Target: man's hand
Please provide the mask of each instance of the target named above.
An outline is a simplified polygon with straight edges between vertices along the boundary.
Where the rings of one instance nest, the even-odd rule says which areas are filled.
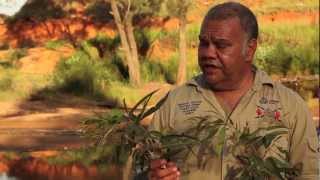
[[[151,162],[150,169],[151,169],[148,175],[149,180],[179,180],[180,174],[180,173],[175,163],[171,162],[167,162],[166,160],[162,159],[156,159],[158,160],[154,160]]]

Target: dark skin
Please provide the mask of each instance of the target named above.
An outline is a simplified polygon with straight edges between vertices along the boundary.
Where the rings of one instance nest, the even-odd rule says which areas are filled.
[[[252,62],[257,45],[256,39],[248,39],[248,36],[241,26],[239,18],[235,17],[222,20],[205,20],[201,28],[199,39],[200,41],[198,49],[198,63],[203,73],[206,82],[219,101],[225,105],[231,110],[235,108],[241,98],[253,85],[254,75],[252,71]],[[151,170],[149,174],[149,179],[154,180],[179,180],[180,174],[174,163],[161,159],[151,161]]]
[[[255,39],[248,40],[247,35],[240,24],[240,20],[236,17],[230,19],[211,21],[204,21],[199,38],[200,42],[198,50],[198,62],[207,83],[218,99],[222,103],[232,110],[236,106],[240,99],[251,87],[253,83],[254,75],[252,71],[252,61],[256,49],[257,43]]]

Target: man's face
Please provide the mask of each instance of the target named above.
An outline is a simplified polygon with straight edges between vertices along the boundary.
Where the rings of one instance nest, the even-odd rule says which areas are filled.
[[[234,84],[236,84],[243,78],[244,72],[248,70],[247,68],[251,68],[251,63],[255,48],[252,53],[252,48],[247,41],[247,35],[242,28],[240,24],[240,20],[237,18],[230,18],[223,20],[207,20],[203,23],[199,37],[200,42],[198,49],[198,62],[203,74],[206,81],[210,86],[218,89],[225,90],[232,89]]]

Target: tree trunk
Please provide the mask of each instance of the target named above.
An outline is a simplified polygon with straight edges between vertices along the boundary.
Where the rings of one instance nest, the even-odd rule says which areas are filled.
[[[187,60],[187,53],[186,34],[186,17],[181,17],[179,21],[179,65],[178,69],[177,78],[176,84],[180,85],[184,83],[186,80],[186,72],[187,64],[186,66]]]
[[[132,83],[134,85],[140,85],[140,70],[137,74],[137,68],[139,68],[139,61],[138,64],[137,66],[136,63],[137,60],[134,59],[135,55],[132,53],[132,49],[129,43],[128,31],[127,27],[126,27],[127,23],[125,22],[129,20],[122,21],[121,18],[116,2],[116,0],[110,0],[111,6],[112,11],[118,31],[120,36],[121,42],[122,47],[126,57],[127,63],[129,69],[129,73],[130,83]],[[127,32],[126,33],[126,28],[127,30]]]
[[[134,35],[134,29],[132,23],[132,14],[129,14],[126,20],[127,35],[129,44],[132,57],[132,63],[133,67],[132,68],[133,79],[134,85],[135,85],[139,86],[141,82],[140,79],[140,67],[138,53],[137,46]]]

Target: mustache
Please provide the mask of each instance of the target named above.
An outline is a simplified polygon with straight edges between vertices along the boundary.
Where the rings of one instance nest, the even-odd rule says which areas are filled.
[[[221,64],[218,60],[203,58],[205,59],[201,59],[200,63],[199,61],[200,66],[212,66],[217,68],[221,68],[223,67],[222,62]]]

